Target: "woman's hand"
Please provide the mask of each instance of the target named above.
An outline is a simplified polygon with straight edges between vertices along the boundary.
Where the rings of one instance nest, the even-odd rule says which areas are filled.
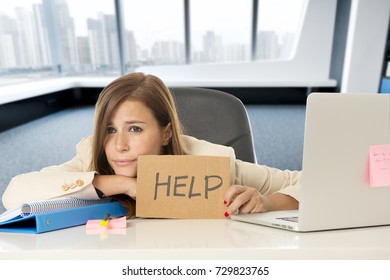
[[[93,182],[94,187],[100,190],[106,196],[110,196],[120,194],[125,194],[129,196],[135,200],[136,198],[136,186],[137,182],[136,178],[134,178],[118,175],[95,175]]]
[[[133,199],[136,200],[136,188],[137,182],[136,178],[125,177],[123,176],[125,178],[123,178],[125,182],[124,181],[126,191],[127,192],[123,193],[129,196]]]
[[[269,200],[264,196],[263,196],[254,188],[238,185],[232,185],[225,194],[224,198],[224,202],[228,207],[224,216],[229,217],[233,212],[234,214],[238,209],[240,213],[246,213],[265,212],[270,210]]]
[[[273,211],[280,210],[287,210],[298,209],[299,202],[290,196],[280,193],[276,193],[268,195],[261,195],[255,188],[238,185],[234,185],[229,188],[225,194],[224,199],[224,204],[228,206],[228,207],[225,213],[225,217],[229,217],[229,216],[237,211],[242,214],[247,213],[252,213]]]

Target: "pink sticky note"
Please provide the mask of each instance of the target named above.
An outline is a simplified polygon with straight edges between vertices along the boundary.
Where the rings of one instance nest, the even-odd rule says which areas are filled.
[[[122,217],[120,218],[116,218],[108,220],[108,224],[104,227],[106,227],[109,229],[119,229],[126,228],[127,224],[126,223],[126,217]],[[96,229],[103,228],[100,223],[101,223],[101,220],[88,220],[86,224],[86,229]]]
[[[371,187],[379,187],[390,186],[390,144],[385,144],[383,145],[371,145],[369,148],[369,173],[370,183]]]
[[[127,235],[126,228],[110,229],[105,228],[107,227],[101,227],[99,228],[86,228],[86,234],[89,235],[101,235],[102,238],[100,239],[105,239],[109,236],[108,235]]]

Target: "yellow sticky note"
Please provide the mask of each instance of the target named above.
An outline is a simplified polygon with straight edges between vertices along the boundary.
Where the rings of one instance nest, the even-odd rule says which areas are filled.
[[[390,186],[390,144],[385,144],[383,145],[371,145],[369,148],[369,175],[370,183],[371,187],[379,187]]]
[[[100,222],[100,226],[104,227],[105,225],[106,227],[110,218],[110,214],[106,214],[105,219]]]
[[[98,229],[104,227],[108,228],[109,229],[117,229],[126,228],[127,226],[127,221],[125,216],[123,217],[117,218],[113,218],[109,220],[88,220],[86,224],[86,229]]]

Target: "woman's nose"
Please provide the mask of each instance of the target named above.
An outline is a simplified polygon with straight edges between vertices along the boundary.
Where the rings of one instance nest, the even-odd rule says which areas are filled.
[[[130,149],[130,148],[127,137],[124,135],[120,133],[118,133],[116,139],[115,146],[116,150],[120,152],[127,151]]]

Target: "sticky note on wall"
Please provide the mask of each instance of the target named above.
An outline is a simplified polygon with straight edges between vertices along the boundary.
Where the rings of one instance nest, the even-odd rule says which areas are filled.
[[[369,148],[369,175],[370,183],[371,187],[381,187],[390,186],[390,144],[385,144],[383,145],[371,145]]]

